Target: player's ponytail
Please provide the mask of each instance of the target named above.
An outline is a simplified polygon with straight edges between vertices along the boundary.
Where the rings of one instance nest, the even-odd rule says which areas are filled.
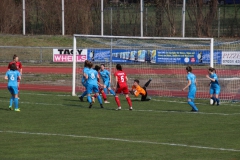
[[[17,59],[15,58],[18,57],[15,53],[13,56],[13,60]]]

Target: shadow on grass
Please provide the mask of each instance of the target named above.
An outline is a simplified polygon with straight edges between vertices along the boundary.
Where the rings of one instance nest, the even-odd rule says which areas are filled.
[[[0,108],[0,110],[10,111],[9,108]]]

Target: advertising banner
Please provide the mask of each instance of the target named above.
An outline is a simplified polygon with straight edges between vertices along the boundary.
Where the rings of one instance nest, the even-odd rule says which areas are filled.
[[[53,49],[53,62],[73,62],[73,50],[71,49]],[[78,62],[84,62],[87,58],[87,49],[77,49],[77,53],[76,60]]]
[[[240,51],[223,51],[222,54],[222,64],[225,65],[240,65]]]
[[[149,50],[141,49],[143,50],[127,49],[112,49],[112,62],[117,63],[145,62],[152,63],[156,63],[165,64],[169,63],[186,64],[210,64],[210,50]],[[109,49],[78,49],[76,58],[77,62],[83,62],[86,60],[102,63],[100,62],[110,62],[111,50]],[[214,51],[214,64],[236,65],[240,65],[240,52],[226,52],[218,51]],[[73,62],[73,49],[53,49],[53,62]]]
[[[169,63],[188,64],[207,64],[205,63],[209,64],[210,62],[210,51],[206,50],[178,50],[174,51],[164,50],[157,50],[157,63]],[[220,64],[221,62],[221,52],[219,51],[214,51],[214,63],[216,63]]]

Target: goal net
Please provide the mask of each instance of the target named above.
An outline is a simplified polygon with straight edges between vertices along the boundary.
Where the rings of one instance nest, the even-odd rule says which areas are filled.
[[[151,83],[147,89],[149,95],[172,97],[187,97],[187,93],[180,90],[187,84],[186,75],[187,74],[185,69],[187,65],[191,65],[193,68],[193,72],[197,78],[197,93],[196,98],[209,98],[209,85],[210,81],[206,78],[208,67],[215,67],[218,75],[221,87],[221,91],[220,98],[225,101],[239,100],[239,87],[240,81],[239,74],[237,67],[223,64],[223,50],[219,47],[214,49],[214,42],[213,38],[187,38],[165,37],[139,37],[117,36],[78,35],[74,35],[74,43],[73,47],[74,51],[73,66],[72,96],[81,93],[84,89],[81,83],[83,64],[84,63],[78,62],[77,48],[83,50],[86,55],[86,59],[92,61],[95,65],[99,65],[103,63],[113,76],[117,62],[121,64],[129,79],[128,84],[129,88],[131,88],[134,79],[139,79],[141,87],[147,80],[152,79]]]

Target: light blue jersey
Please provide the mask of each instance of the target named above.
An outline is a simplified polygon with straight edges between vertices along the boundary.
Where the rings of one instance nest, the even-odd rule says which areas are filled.
[[[97,79],[98,73],[97,71],[93,69],[89,69],[87,73],[88,77],[87,82],[87,92],[88,94],[92,93],[93,90],[95,93],[99,92],[98,87],[98,83]]]
[[[16,70],[14,71],[10,70],[6,72],[6,76],[8,77],[8,89],[11,94],[18,94],[18,82],[17,82],[19,75],[20,77],[20,72]]]
[[[86,86],[87,81],[84,75],[84,73],[87,74],[89,69],[88,67],[84,67],[83,72],[83,76],[81,81],[83,86],[87,87]]]
[[[210,94],[219,94],[221,89],[220,85],[219,84],[217,75],[214,73],[212,75],[211,73],[209,77],[213,79],[215,79],[215,81],[211,81],[210,92]]]
[[[195,98],[197,88],[196,87],[196,82],[195,84],[196,80],[196,76],[192,73],[188,73],[187,77],[187,81],[189,81],[190,79],[191,85],[189,87],[188,98],[193,99]]]
[[[215,88],[220,87],[219,83],[218,82],[218,78],[216,74],[214,73],[210,75],[211,80],[212,79],[215,79],[215,81],[211,81],[211,87]]]
[[[100,75],[104,83],[105,82],[107,81],[108,83],[110,80],[110,75],[109,71],[104,69],[103,71],[100,71]]]
[[[17,82],[19,75],[20,77],[20,72],[16,70],[14,71],[10,70],[6,72],[6,76],[8,77],[8,86],[18,86],[18,82]]]

